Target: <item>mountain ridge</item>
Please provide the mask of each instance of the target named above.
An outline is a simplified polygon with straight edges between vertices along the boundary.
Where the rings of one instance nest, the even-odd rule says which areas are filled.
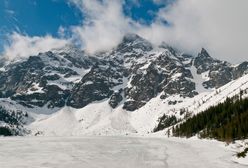
[[[73,46],[68,45],[60,49],[56,49],[17,61],[13,61],[2,66],[0,73],[0,105],[8,104],[7,110],[12,104],[27,113],[29,122],[20,125],[31,125],[37,121],[48,119],[56,114],[68,114],[67,112],[63,112],[65,108],[75,111],[85,111],[82,109],[90,107],[95,108],[102,102],[108,102],[102,106],[106,108],[106,112],[97,111],[93,120],[94,125],[101,122],[102,113],[112,118],[105,119],[110,125],[119,121],[126,123],[128,128],[132,132],[137,132],[136,124],[132,122],[133,118],[130,119],[130,112],[135,113],[140,110],[147,107],[153,99],[157,99],[168,106],[177,106],[177,104],[194,98],[204,93],[213,92],[232,81],[237,80],[248,72],[248,62],[244,62],[236,66],[231,65],[230,63],[212,58],[204,48],[196,57],[182,53],[166,44],[162,44],[159,46],[154,46],[150,42],[135,34],[128,34],[123,39],[121,43],[115,48],[110,51],[97,53],[92,55],[80,50]],[[110,113],[114,111],[118,111],[116,116]],[[164,114],[171,115],[170,112],[165,110]],[[113,124],[117,129],[117,133],[119,128],[118,124]],[[80,121],[88,122],[87,119],[80,119]],[[183,118],[185,114],[177,116]],[[157,119],[161,116],[154,115]],[[172,98],[176,96],[178,100]],[[97,104],[95,107],[91,104]],[[142,114],[138,117],[142,118]],[[80,127],[80,123],[76,127]],[[121,128],[122,131],[126,129]]]

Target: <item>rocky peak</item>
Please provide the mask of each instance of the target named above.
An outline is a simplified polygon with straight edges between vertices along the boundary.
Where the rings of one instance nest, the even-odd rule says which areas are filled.
[[[209,54],[203,47],[201,51],[198,55],[194,60],[194,65],[197,69],[197,73],[200,74],[209,70],[214,63],[218,63],[219,61],[213,59]]]
[[[169,51],[172,55],[177,56],[179,52],[178,53],[177,49],[174,48],[170,45],[164,42],[163,42],[158,46],[160,49],[164,49]]]
[[[123,38],[122,42],[118,45],[117,50],[118,51],[123,53],[128,52],[132,52],[136,50],[136,51],[138,50],[147,51],[151,51],[153,48],[151,43],[143,38],[136,34],[126,34]]]
[[[150,43],[148,41],[136,34],[132,33],[128,33],[125,35],[124,36],[121,43],[127,43],[131,44],[137,42],[135,43],[139,42],[140,43],[146,42]]]
[[[202,83],[205,88],[218,88],[224,85],[232,80],[234,80],[244,75],[247,71],[248,67],[248,63],[246,62],[241,63],[240,65],[234,66],[226,61],[222,61],[212,58],[207,51],[203,48],[196,58],[194,59],[193,64],[196,68],[197,69],[197,73],[200,74],[205,73],[205,76],[207,73],[208,78],[209,79]]]
[[[233,66],[234,74],[233,75],[236,80],[238,78],[245,74],[248,74],[248,62],[246,61],[242,63],[234,67]]]
[[[209,54],[205,48],[202,48],[200,54],[199,52],[198,57],[208,58],[212,58]]]
[[[51,51],[58,52],[65,52],[70,53],[68,52],[72,53],[72,52],[76,53],[81,51],[78,47],[73,44],[67,44],[63,47],[54,49]]]

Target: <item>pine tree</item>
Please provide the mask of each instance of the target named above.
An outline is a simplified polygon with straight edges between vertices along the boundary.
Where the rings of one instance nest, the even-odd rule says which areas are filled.
[[[211,107],[203,112],[191,117],[185,122],[180,124],[173,129],[172,130],[174,136],[179,136],[190,137],[199,134],[203,138],[215,138],[224,141],[229,142],[233,141],[237,139],[241,139],[248,138],[248,98],[243,98],[242,96],[244,92],[240,90],[240,94],[231,98],[227,98],[225,102],[221,103],[216,106]]]

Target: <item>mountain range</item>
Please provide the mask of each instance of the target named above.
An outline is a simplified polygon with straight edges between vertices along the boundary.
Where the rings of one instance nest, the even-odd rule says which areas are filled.
[[[6,129],[13,135],[86,135],[146,134],[153,132],[158,125],[162,116],[173,116],[179,120],[183,120],[208,108],[223,101],[227,98],[239,93],[241,89],[244,90],[248,88],[248,61],[235,65],[211,57],[204,47],[197,55],[187,54],[165,43],[156,46],[145,39],[135,34],[127,34],[113,50],[90,54],[72,45],[57,49],[20,59],[10,60],[2,59],[0,63],[0,127]]]

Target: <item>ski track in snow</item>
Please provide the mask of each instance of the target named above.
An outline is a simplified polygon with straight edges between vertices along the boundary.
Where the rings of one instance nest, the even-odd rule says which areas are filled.
[[[76,168],[144,168],[242,168],[246,167],[233,162],[229,159],[232,157],[233,153],[225,148],[222,143],[214,141],[209,141],[193,139],[188,140],[175,138],[129,137],[105,137],[101,136],[97,137],[83,137],[20,137],[0,138],[0,162],[1,168]]]

